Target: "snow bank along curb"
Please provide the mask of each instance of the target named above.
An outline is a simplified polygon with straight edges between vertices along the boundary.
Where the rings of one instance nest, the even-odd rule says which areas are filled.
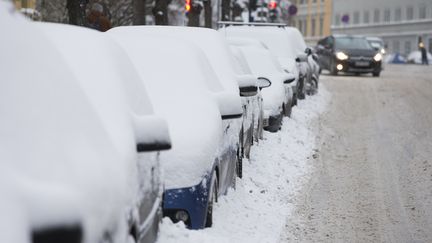
[[[168,218],[164,218],[161,225],[158,243],[199,242],[245,242],[249,243],[278,242],[286,221],[293,209],[290,201],[302,189],[302,185],[307,182],[312,167],[308,158],[312,156],[315,148],[316,129],[312,127],[313,122],[326,108],[331,95],[322,85],[318,94],[299,102],[298,106],[294,107],[292,118],[285,118],[282,130],[277,133],[264,133],[264,140],[252,147],[251,161],[244,160],[243,166],[244,178],[237,180],[236,190],[231,189],[226,196],[220,197],[214,212],[213,227],[202,230],[187,230],[183,223],[173,224]]]

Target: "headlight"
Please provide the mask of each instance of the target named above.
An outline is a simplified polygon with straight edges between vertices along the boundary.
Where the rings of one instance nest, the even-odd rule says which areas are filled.
[[[336,55],[337,59],[341,60],[345,60],[348,59],[348,55],[344,54],[346,53],[341,52],[337,52]]]
[[[377,63],[378,62],[382,60],[382,54],[381,53],[377,53],[374,57],[374,59]]]
[[[381,49],[381,53],[383,56],[386,52],[384,48]]]

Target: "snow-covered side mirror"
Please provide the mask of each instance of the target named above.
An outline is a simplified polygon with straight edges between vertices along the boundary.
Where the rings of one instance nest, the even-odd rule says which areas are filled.
[[[240,96],[232,93],[226,92],[216,93],[215,96],[221,115],[222,120],[233,119],[241,118],[243,114],[243,110],[241,104]]]
[[[268,79],[264,77],[259,77],[258,79],[257,77],[257,82],[258,86],[260,89],[260,90],[264,88],[270,87],[271,85],[271,81]]]
[[[137,147],[137,152],[147,152],[156,151],[167,150],[171,148],[171,141],[169,133],[168,125],[164,119],[156,116],[150,115],[152,116],[135,117],[134,122],[135,135],[136,139]]]
[[[293,83],[291,82],[295,81],[296,78],[294,74],[290,73],[287,73],[283,76],[285,76],[284,79],[284,83],[286,84]]]
[[[299,54],[296,59],[296,62],[307,62],[307,55],[304,53],[305,54],[301,53],[303,54]]]
[[[244,97],[248,97],[257,95],[258,91],[257,83],[256,80],[255,76],[251,75],[237,75],[237,77],[236,77],[239,87],[240,92],[240,96]]]
[[[308,46],[305,50],[305,54],[308,56],[312,54],[312,49],[309,47]]]

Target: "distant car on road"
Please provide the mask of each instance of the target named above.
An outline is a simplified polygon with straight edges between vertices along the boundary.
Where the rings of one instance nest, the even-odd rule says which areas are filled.
[[[373,48],[369,43],[365,37],[346,35],[331,35],[319,41],[316,49],[318,55],[319,63],[322,69],[329,70],[331,74],[336,75],[340,72],[353,73],[359,74],[362,73],[371,73],[376,77],[380,76],[382,68],[382,61],[383,57],[381,53]]]

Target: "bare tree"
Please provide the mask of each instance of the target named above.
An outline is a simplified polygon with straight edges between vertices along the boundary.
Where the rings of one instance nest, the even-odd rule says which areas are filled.
[[[145,25],[146,23],[146,0],[133,0],[133,24],[136,25]]]
[[[212,28],[212,5],[211,0],[205,0],[207,1],[203,1],[204,7],[204,13],[205,27],[208,28]]]

